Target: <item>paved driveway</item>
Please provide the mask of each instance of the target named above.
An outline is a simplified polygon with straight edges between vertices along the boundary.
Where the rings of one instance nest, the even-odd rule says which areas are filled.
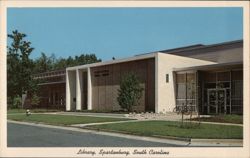
[[[7,138],[8,142],[8,147],[158,147],[177,146],[165,143],[153,142],[148,141],[131,139],[119,137],[103,135],[96,134],[89,132],[79,132],[61,129],[50,128],[44,127],[39,127],[30,125],[26,125],[13,123],[8,123],[7,126],[8,130],[8,134]]]

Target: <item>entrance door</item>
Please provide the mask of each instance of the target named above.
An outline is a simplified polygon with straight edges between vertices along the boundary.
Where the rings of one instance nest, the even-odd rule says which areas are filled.
[[[218,114],[225,113],[226,111],[226,89],[208,89],[208,114]]]
[[[223,114],[226,113],[226,96],[227,98],[226,93],[226,89],[219,89],[217,92],[217,99],[218,109],[218,113],[222,114],[223,112]]]

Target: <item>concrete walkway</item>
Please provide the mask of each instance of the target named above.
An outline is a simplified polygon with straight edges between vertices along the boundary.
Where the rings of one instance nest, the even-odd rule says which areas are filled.
[[[111,124],[119,123],[134,122],[139,122],[143,120],[128,120],[126,121],[121,121],[107,122],[92,123],[84,124],[74,124],[70,126],[75,127],[80,127],[81,128],[86,126],[95,125]]]

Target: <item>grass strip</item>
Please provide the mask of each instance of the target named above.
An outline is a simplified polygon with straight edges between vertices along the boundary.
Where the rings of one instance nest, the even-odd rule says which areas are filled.
[[[215,122],[224,123],[228,123],[243,124],[243,116],[241,115],[214,115],[216,116],[206,117],[202,117],[201,116],[200,121],[209,122]],[[196,118],[191,119],[194,121],[198,121],[200,119]]]
[[[101,117],[83,116],[79,116],[65,115],[47,114],[31,114],[30,116],[26,116],[25,114],[23,115],[8,115],[7,118],[11,120],[27,122],[42,123],[50,124],[55,125],[62,125],[81,124],[96,123],[105,122],[109,122],[120,121],[131,120],[129,119],[117,118],[105,117]]]
[[[108,124],[88,126],[85,128],[91,128],[97,130],[108,130],[131,134],[147,136],[163,136],[178,137],[188,139],[192,138],[203,139],[242,139],[243,137],[243,127],[237,126],[220,125],[210,124],[202,124],[198,125],[197,123],[193,123],[187,122],[185,123],[184,127],[181,127],[181,123],[180,122],[168,121],[142,121],[140,122],[130,122],[122,123]]]

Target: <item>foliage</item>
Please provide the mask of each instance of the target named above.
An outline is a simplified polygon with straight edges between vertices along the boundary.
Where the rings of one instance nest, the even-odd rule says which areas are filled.
[[[40,57],[34,61],[35,65],[34,70],[34,72],[39,73],[45,72],[51,70],[53,68],[54,56],[55,55],[51,55],[49,58],[45,53],[42,52]]]
[[[118,91],[118,95],[117,100],[119,104],[122,108],[127,110],[128,111],[132,111],[132,107],[137,105],[142,95],[143,88],[140,86],[140,82],[138,78],[135,74],[131,73],[127,73],[129,74],[124,75],[121,82],[120,87],[120,88]]]
[[[67,58],[59,58],[58,60],[54,54],[50,55],[52,56],[48,56],[44,53],[41,53],[41,56],[34,61],[35,65],[35,71],[36,73],[40,73],[53,70],[64,69],[67,67],[72,66],[80,65],[89,64],[102,61],[100,60],[102,59],[98,59],[95,54],[82,54],[79,56],[75,56],[74,58],[70,56]]]
[[[34,94],[31,99],[31,105],[37,106],[38,104],[39,106],[40,101],[40,97],[38,96],[36,95],[38,94]]]
[[[26,35],[15,30],[10,34],[8,36],[12,41],[10,45],[9,47],[8,45],[7,60],[7,80],[8,80],[7,84],[8,92],[7,90],[8,96],[9,97],[13,99],[17,94],[20,98],[21,97],[23,93],[30,89],[30,85],[32,81],[31,76],[33,69],[33,62],[29,57],[34,48],[31,47],[31,43],[23,39],[27,36]]]
[[[22,104],[22,100],[20,96],[17,96],[13,98],[13,100],[11,108],[21,108]]]

